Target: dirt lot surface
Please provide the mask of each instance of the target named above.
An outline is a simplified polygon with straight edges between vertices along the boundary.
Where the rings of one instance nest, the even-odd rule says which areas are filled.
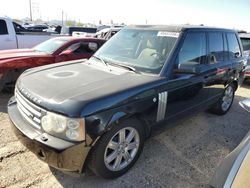
[[[190,119],[167,128],[162,132],[157,132],[146,141],[144,149],[141,156],[135,166],[126,175],[114,180],[105,180],[99,177],[93,176],[86,176],[74,177],[64,174],[57,170],[51,169],[23,146],[18,141],[12,132],[6,111],[6,104],[11,95],[9,94],[0,94],[0,187],[98,187],[187,187],[208,187],[208,183],[217,166],[222,159],[237,146],[248,131],[250,127],[250,115],[239,107],[238,102],[250,96],[250,85],[244,85],[237,91],[234,103],[229,113],[223,116],[218,116],[205,113],[201,113]]]

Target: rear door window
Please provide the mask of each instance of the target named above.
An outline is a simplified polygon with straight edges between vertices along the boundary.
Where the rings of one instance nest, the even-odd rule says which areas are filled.
[[[4,35],[8,34],[7,26],[5,21],[4,20],[0,20],[0,35]]]
[[[209,43],[210,57],[209,55],[210,59],[210,63],[216,63],[224,60],[224,52],[223,41],[223,37],[222,33],[218,32],[210,32],[209,35]]]
[[[240,57],[241,55],[241,53],[239,43],[235,34],[236,33],[227,33],[228,46],[229,50],[229,58],[231,59],[235,59]]]
[[[177,62],[177,64],[201,64],[205,62],[206,60],[206,36],[204,32],[189,32],[191,33],[187,33],[182,46],[178,55]]]

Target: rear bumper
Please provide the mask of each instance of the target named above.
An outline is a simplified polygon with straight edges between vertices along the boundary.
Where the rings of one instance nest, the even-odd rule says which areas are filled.
[[[57,138],[45,133],[43,133],[34,128],[28,123],[22,117],[17,108],[16,102],[12,98],[8,105],[8,112],[11,124],[15,134],[23,145],[24,145],[38,157],[38,158],[47,163],[51,166],[64,171],[68,171],[73,172],[82,173],[84,164],[87,156],[90,150],[90,147],[85,147],[86,143],[84,142],[77,143],[66,141],[62,139]]]

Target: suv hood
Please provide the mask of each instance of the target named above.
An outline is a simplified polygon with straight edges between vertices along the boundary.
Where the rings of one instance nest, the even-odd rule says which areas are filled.
[[[18,80],[17,85],[20,91],[30,99],[34,98],[39,99],[34,101],[38,105],[48,110],[74,117],[85,116],[108,107],[112,107],[119,104],[124,100],[126,100],[131,95],[135,95],[135,93],[140,92],[140,88],[129,91],[131,89],[147,83],[153,82],[160,79],[159,77],[136,74],[132,72],[124,71],[123,69],[110,71],[109,69],[99,62],[86,64],[88,62],[76,61],[62,63],[31,69],[23,73]]]

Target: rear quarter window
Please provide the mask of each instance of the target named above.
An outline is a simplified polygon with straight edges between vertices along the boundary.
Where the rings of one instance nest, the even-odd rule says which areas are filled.
[[[4,20],[0,20],[0,35],[4,35],[8,34],[7,26],[5,21]]]

